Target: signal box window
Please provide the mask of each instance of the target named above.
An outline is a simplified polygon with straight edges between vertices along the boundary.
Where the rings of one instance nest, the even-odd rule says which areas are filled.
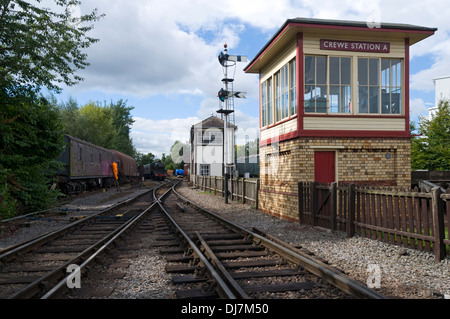
[[[399,59],[380,59],[358,58],[358,109],[359,113],[382,114],[401,114],[401,101],[402,79],[402,61]]]
[[[209,176],[210,174],[210,164],[200,164],[200,175],[203,176]]]
[[[271,125],[295,115],[296,115],[297,111],[296,74],[296,60],[294,58],[283,66],[271,77],[261,83],[261,127]]]
[[[351,113],[351,58],[346,57],[305,56],[305,112],[314,113]]]

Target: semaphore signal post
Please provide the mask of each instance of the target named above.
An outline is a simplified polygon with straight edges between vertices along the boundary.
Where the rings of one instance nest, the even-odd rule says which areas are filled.
[[[222,81],[224,83],[224,87],[218,92],[218,96],[221,102],[223,102],[223,108],[219,109],[217,112],[224,115],[223,162],[224,190],[225,203],[228,203],[228,178],[232,173],[235,166],[234,159],[234,149],[233,136],[230,136],[231,132],[235,131],[228,129],[228,116],[234,112],[234,103],[230,103],[235,98],[245,98],[245,92],[234,92],[232,88],[234,79],[228,77],[228,68],[236,65],[237,62],[247,62],[247,57],[239,55],[228,55],[227,44],[224,44],[224,52],[221,52],[218,57],[219,63],[223,66],[224,74]],[[231,85],[231,91],[229,89]]]

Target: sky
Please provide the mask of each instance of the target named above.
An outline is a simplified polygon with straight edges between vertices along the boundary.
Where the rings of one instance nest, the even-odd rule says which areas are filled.
[[[92,101],[105,102],[123,100],[135,108],[130,112],[135,121],[130,133],[137,152],[146,154],[151,152],[159,158],[163,153],[170,154],[170,149],[176,140],[187,143],[191,126],[216,113],[221,108],[217,93],[222,87],[223,69],[217,58],[227,42],[229,55],[245,55],[250,62],[287,19],[299,17],[308,18],[404,23],[439,29],[434,35],[412,46],[410,50],[410,103],[412,120],[428,113],[427,109],[435,104],[433,78],[450,75],[450,7],[447,0],[418,1],[378,0],[365,1],[359,0],[308,0],[300,1],[278,0],[224,0],[220,1],[202,0],[82,0],[81,6],[71,8],[74,16],[91,12],[94,7],[105,15],[88,35],[101,40],[84,51],[88,56],[89,67],[76,73],[85,79],[75,86],[63,87],[63,92],[55,97],[61,102],[67,101],[69,97],[75,98],[80,106]],[[234,99],[236,125],[239,127],[238,136],[248,135],[251,141],[258,136],[259,111],[258,106],[258,75],[244,73],[245,63],[237,63],[235,68],[228,68],[234,79],[234,90],[246,92],[246,99]]]

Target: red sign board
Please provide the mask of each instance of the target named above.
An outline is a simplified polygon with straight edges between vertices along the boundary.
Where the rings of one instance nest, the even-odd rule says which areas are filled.
[[[390,53],[390,43],[384,42],[373,42],[351,41],[336,40],[320,39],[320,46],[321,50],[326,50],[349,51],[364,52],[383,53]]]

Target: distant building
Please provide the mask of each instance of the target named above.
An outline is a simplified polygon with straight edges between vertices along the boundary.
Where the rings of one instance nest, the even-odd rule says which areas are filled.
[[[241,177],[259,177],[260,170],[259,161],[259,154],[253,154],[251,155],[238,157],[236,161],[236,171],[238,172],[238,176]]]
[[[190,134],[191,156],[191,179],[196,175],[205,176],[223,176],[223,164],[224,120],[221,119],[215,116],[210,116],[210,117],[192,126]],[[234,137],[237,126],[230,123],[228,123],[229,130],[228,135],[231,140],[231,144],[234,145]]]
[[[435,105],[432,107],[428,109],[428,119],[431,119],[433,115],[434,116],[438,109],[439,102],[442,100],[450,100],[450,76],[444,76],[446,77],[441,77],[433,79],[433,81],[435,89]]]

